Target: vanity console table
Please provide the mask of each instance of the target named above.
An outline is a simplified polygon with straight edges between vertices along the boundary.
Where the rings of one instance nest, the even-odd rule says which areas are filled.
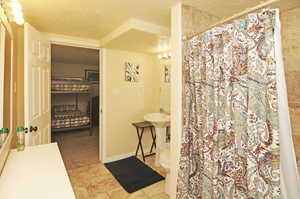
[[[51,144],[34,146],[30,147],[26,147],[24,151],[18,153],[16,150],[12,150],[9,155],[1,175],[0,178],[0,199],[18,199],[22,198],[39,199],[76,199],[64,165],[59,149],[56,143]]]

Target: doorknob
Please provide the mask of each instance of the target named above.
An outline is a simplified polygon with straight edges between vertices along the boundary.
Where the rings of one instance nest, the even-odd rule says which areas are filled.
[[[36,127],[30,126],[30,130],[28,131],[33,132],[35,132],[39,129],[37,128],[39,127],[35,126]]]

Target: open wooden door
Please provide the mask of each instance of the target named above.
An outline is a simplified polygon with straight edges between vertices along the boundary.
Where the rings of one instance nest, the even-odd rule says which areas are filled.
[[[50,99],[51,69],[51,50],[50,43],[44,36],[28,23],[25,23],[24,28],[24,60],[25,90],[25,125],[28,129],[28,135],[25,140],[25,145],[31,146],[33,145],[46,144],[51,142],[51,107]]]

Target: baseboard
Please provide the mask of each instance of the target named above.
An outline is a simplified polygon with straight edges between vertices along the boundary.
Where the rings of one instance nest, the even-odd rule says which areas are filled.
[[[101,162],[105,163],[108,163],[116,161],[130,157],[135,155],[136,152],[134,152],[136,151],[124,154],[113,156],[105,158],[106,159]],[[147,148],[143,151],[150,151],[150,148]],[[142,154],[141,153],[140,151],[138,155]],[[148,154],[147,152],[146,154]]]

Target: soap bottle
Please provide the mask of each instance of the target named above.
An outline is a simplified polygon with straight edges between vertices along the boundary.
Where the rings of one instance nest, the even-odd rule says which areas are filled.
[[[24,127],[20,126],[21,127],[17,127],[17,151],[23,151],[25,147],[25,131]]]
[[[5,143],[7,136],[8,138],[9,129],[8,128],[4,128],[3,127],[1,136],[2,144],[4,144],[4,141]]]
[[[3,129],[0,129],[0,149],[4,143],[3,138],[3,134],[2,136],[3,132]]]

